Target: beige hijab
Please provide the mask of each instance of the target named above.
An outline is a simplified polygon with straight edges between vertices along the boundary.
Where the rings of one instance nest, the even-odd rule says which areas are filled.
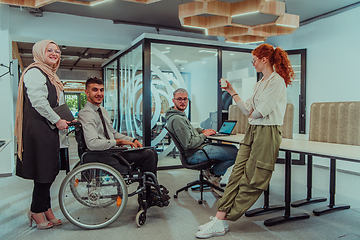
[[[23,120],[23,105],[24,99],[23,90],[24,86],[23,82],[24,76],[29,69],[33,67],[37,67],[41,69],[48,77],[51,83],[56,87],[58,100],[59,100],[60,91],[63,91],[63,85],[60,80],[56,74],[56,72],[60,64],[60,57],[56,64],[52,66],[48,65],[45,61],[45,52],[47,47],[49,43],[53,43],[57,45],[54,41],[50,40],[43,40],[34,44],[32,49],[34,60],[34,62],[29,65],[23,72],[19,82],[17,103],[16,107],[15,126],[14,135],[16,136],[18,145],[18,156],[20,160],[22,160],[23,144],[22,134]]]

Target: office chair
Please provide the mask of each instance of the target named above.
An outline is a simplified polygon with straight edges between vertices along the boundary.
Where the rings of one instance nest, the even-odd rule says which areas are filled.
[[[198,201],[199,205],[203,203],[203,192],[204,186],[209,186],[223,192],[225,190],[221,188],[204,179],[203,172],[203,170],[209,169],[210,167],[216,163],[220,162],[219,160],[211,159],[209,157],[206,152],[203,148],[197,148],[200,150],[204,151],[204,152],[208,159],[208,161],[205,161],[198,164],[189,164],[186,162],[186,158],[185,156],[186,150],[184,150],[180,143],[177,139],[175,135],[169,131],[169,130],[166,126],[165,128],[178,149],[180,153],[180,155],[179,156],[183,167],[188,169],[195,170],[196,170],[200,172],[199,177],[200,178],[196,180],[189,183],[185,186],[177,190],[175,194],[174,193],[174,198],[177,198],[179,192],[185,191],[189,190],[187,189],[193,186],[198,185],[200,186],[200,193],[201,197]]]

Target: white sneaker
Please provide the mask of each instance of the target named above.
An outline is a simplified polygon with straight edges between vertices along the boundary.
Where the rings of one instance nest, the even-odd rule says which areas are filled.
[[[209,222],[205,224],[201,225],[200,225],[198,229],[199,229],[199,231],[203,230],[206,226],[212,222],[212,221]],[[224,221],[224,225],[226,233],[228,230],[229,232],[228,222],[226,221]],[[210,219],[213,220],[213,218],[216,218],[212,216],[211,215]]]
[[[199,231],[195,234],[197,238],[209,238],[215,236],[220,236],[225,235],[225,234],[227,231],[225,227],[225,224],[226,220],[220,220],[215,217],[213,217],[211,221],[208,223],[201,226],[203,226],[202,230]]]

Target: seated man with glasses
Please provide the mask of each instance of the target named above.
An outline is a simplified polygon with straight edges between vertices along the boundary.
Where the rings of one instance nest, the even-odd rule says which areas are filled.
[[[207,137],[216,133],[216,130],[210,129],[194,128],[191,124],[184,112],[188,104],[188,94],[186,90],[182,88],[178,88],[173,94],[174,98],[173,99],[174,106],[169,108],[166,112],[167,127],[177,138],[184,150],[194,150],[192,151],[188,151],[187,159],[186,160],[188,164],[197,164],[208,160],[204,153],[196,148],[200,147],[203,148],[211,159],[216,159],[221,161],[213,166],[210,170],[204,171],[204,175],[207,180],[215,185],[220,186],[221,177],[226,173],[227,168],[233,165],[235,161],[238,149],[234,145],[211,143],[207,141]],[[212,190],[221,197],[223,193],[215,189]]]

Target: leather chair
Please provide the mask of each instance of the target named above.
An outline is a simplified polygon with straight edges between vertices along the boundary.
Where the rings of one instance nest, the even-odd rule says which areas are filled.
[[[174,135],[173,132],[172,134],[166,126],[165,128],[178,149],[180,153],[179,157],[184,168],[199,171],[199,179],[196,180],[189,183],[185,186],[177,190],[175,194],[174,193],[174,198],[177,198],[179,193],[183,191],[187,191],[190,187],[197,185],[199,185],[199,188],[201,197],[198,201],[199,205],[203,203],[203,194],[204,186],[209,186],[223,192],[225,190],[221,188],[204,179],[203,172],[203,170],[209,169],[210,167],[216,163],[220,162],[219,160],[211,159],[209,157],[206,152],[203,148],[197,148],[200,150],[204,151],[205,155],[207,156],[208,160],[198,164],[189,164],[186,162],[186,158],[185,156],[186,150],[184,150],[180,143]]]

